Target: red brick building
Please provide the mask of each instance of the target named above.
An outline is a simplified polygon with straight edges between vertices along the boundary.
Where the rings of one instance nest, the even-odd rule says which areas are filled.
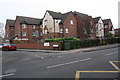
[[[60,32],[62,37],[73,37],[83,39],[87,39],[88,37],[91,38],[95,38],[95,34],[94,31],[95,33],[94,21],[91,16],[88,16],[88,15],[77,12],[69,12],[65,14],[64,15],[62,21],[60,23]]]
[[[6,19],[8,20],[6,20],[5,31],[5,41],[8,42],[10,41],[8,40],[14,36],[14,28],[15,30],[14,26],[15,20]]]
[[[14,20],[7,20],[6,23],[6,35],[5,37],[7,41],[11,36],[15,37],[15,39],[14,39],[15,41],[32,42],[43,41],[45,39],[61,37],[73,37],[83,39],[91,39],[96,38],[96,29],[94,19],[90,16],[86,14],[80,13],[75,11],[73,12],[71,11],[63,14],[59,12],[48,11],[48,9],[42,19],[28,17],[20,16],[16,16],[16,19]],[[113,27],[112,23],[110,19],[106,19],[108,20],[103,20],[105,28],[105,33],[112,31]],[[14,36],[18,36],[16,37]]]
[[[15,32],[14,31],[15,35],[18,35],[18,37],[17,37],[13,40],[22,41],[27,42],[25,41],[31,42],[32,41],[33,42],[39,40],[41,40],[42,36],[42,26],[41,28],[42,22],[41,21],[43,20],[40,19],[28,17],[18,16],[17,15],[14,26]]]

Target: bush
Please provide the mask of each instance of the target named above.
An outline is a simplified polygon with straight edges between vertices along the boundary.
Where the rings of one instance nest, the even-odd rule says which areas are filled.
[[[80,40],[80,39],[69,37],[65,37],[61,38],[57,38],[49,39],[45,40],[45,42],[55,42],[68,40]]]

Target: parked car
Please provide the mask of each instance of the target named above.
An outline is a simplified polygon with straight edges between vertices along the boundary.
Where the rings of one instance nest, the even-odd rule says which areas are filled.
[[[12,44],[6,43],[4,44],[3,44],[2,48],[3,52],[5,50],[9,51],[7,50],[16,50],[17,49],[16,44]]]

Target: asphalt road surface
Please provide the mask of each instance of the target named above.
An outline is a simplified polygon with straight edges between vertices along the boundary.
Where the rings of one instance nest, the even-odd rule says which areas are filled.
[[[2,64],[3,71],[3,75],[0,76],[0,77],[7,78],[39,78],[39,80],[50,78],[53,78],[57,80],[58,78],[62,80],[63,78],[66,79],[70,80],[71,79],[75,80],[80,80],[84,79],[87,80],[87,78],[99,78],[102,80],[105,78],[107,78],[104,80],[110,79],[114,80],[118,80],[119,71],[118,73],[118,71],[120,66],[117,64],[119,63],[118,56],[119,58],[118,51],[118,47],[114,48],[113,48],[101,50],[86,52],[82,52],[70,53],[70,55],[68,51],[68,53],[47,53],[33,52],[15,51],[4,51],[3,54],[3,66]]]

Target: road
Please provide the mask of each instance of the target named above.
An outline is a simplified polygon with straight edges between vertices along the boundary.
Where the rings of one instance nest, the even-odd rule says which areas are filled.
[[[38,78],[41,80],[47,78],[53,78],[56,80],[59,78],[59,79],[63,80],[63,78],[66,79],[71,80],[71,79],[75,80],[76,79],[81,80],[85,78],[106,78],[110,79],[109,78],[117,80],[119,80],[115,78],[118,78],[118,71],[116,67],[120,68],[119,67],[118,62],[119,64],[118,55],[118,47],[114,48],[113,48],[101,50],[86,52],[82,52],[70,53],[70,55],[68,51],[68,53],[47,53],[33,52],[15,51],[4,51],[3,54],[3,76],[1,77],[8,78]],[[110,64],[110,61],[117,61],[115,62],[111,62]],[[114,64],[111,64],[112,63]],[[90,72],[87,72],[88,71]]]

